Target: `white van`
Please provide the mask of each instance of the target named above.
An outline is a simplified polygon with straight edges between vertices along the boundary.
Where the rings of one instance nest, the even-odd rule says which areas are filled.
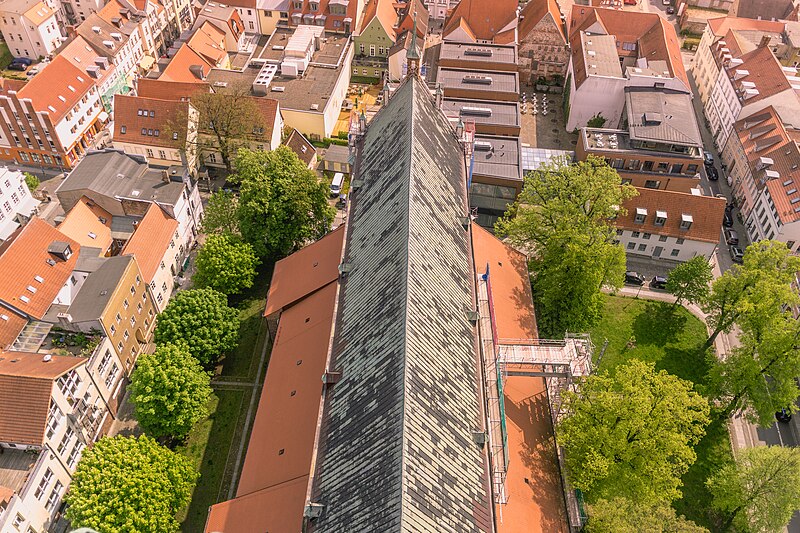
[[[343,173],[337,172],[334,176],[331,183],[330,188],[330,197],[337,197],[340,193],[343,185],[344,177]]]

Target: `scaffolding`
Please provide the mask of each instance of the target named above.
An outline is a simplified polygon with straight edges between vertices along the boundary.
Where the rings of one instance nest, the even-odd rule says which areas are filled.
[[[491,474],[494,500],[497,505],[498,514],[502,517],[502,505],[507,503],[506,479],[508,468],[508,452],[506,423],[504,410],[503,389],[505,379],[510,376],[544,377],[545,381],[552,420],[556,426],[562,417],[562,391],[575,388],[576,379],[590,374],[592,367],[593,346],[589,334],[566,334],[564,339],[558,340],[532,339],[504,339],[498,337],[493,309],[489,265],[484,273],[478,277],[478,293],[479,329],[483,362],[485,367],[485,386],[487,402],[487,419]],[[579,530],[584,524],[585,520],[575,491],[571,489],[564,475],[562,450],[557,449],[570,526],[573,531]]]

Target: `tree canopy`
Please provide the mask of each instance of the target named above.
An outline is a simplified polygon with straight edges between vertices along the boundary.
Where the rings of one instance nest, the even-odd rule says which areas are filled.
[[[289,254],[307,242],[322,237],[330,228],[335,211],[328,203],[328,187],[310,170],[300,160],[294,152],[284,145],[269,152],[254,152],[244,149],[239,151],[236,161],[236,175],[232,178],[241,183],[238,213],[241,234],[245,241],[252,245],[257,257],[277,259]]]
[[[586,533],[708,533],[707,529],[698,525],[682,516],[677,515],[674,509],[668,504],[662,502],[650,505],[636,503],[624,498],[616,497],[609,500],[600,500],[588,506],[589,519],[586,528]]]
[[[800,449],[776,446],[760,446],[739,451],[736,463],[724,466],[710,477],[706,483],[712,495],[712,507],[723,514],[724,524],[721,531],[754,532],[781,532],[790,520],[795,510],[800,508]]]
[[[602,286],[619,287],[623,284],[625,268],[625,251],[615,242],[616,234],[612,224],[624,201],[637,193],[633,187],[622,184],[618,173],[599,158],[591,157],[586,161],[570,164],[563,162],[548,165],[528,175],[522,192],[505,217],[496,224],[498,234],[509,238],[513,244],[531,253],[532,284],[539,326],[544,336],[562,336],[565,331],[582,331],[593,325],[599,318],[603,303],[601,292]]]
[[[257,266],[259,262],[250,244],[243,242],[239,238],[229,234],[219,235],[212,234],[207,237],[196,258],[196,272],[192,279],[198,287],[209,287],[228,295],[236,294],[253,286]]]
[[[38,188],[40,184],[40,180],[37,176],[33,174],[28,172],[24,172],[24,178],[27,186],[31,193],[32,193]]]
[[[66,515],[74,528],[87,527],[106,533],[175,532],[179,528],[174,514],[188,503],[198,475],[190,460],[169,450],[148,436],[134,437],[103,437],[92,447],[85,450],[73,476],[69,490],[65,498],[68,505]]]
[[[229,307],[225,295],[211,288],[200,288],[179,292],[158,317],[154,337],[157,344],[186,344],[191,355],[197,359],[204,368],[212,367],[222,354],[235,348],[238,341],[239,318],[237,310]]]
[[[564,450],[568,478],[575,487],[585,492],[590,502],[622,496],[637,504],[651,504],[670,501],[680,496],[681,477],[696,459],[693,447],[702,437],[709,422],[709,406],[705,398],[692,391],[692,384],[664,371],[655,371],[653,363],[632,360],[616,368],[613,374],[605,372],[587,377],[579,385],[577,392],[565,391],[563,402],[564,416],[556,434]]]
[[[239,235],[238,208],[238,199],[233,193],[220,190],[213,193],[208,200],[204,208],[204,216],[202,224],[202,231],[207,234],[224,234]]]
[[[666,286],[666,290],[676,297],[675,305],[679,305],[685,301],[694,304],[705,302],[710,289],[709,285],[712,279],[712,270],[708,261],[703,255],[698,255],[676,266],[669,274]]]
[[[144,354],[138,359],[136,368],[131,377],[131,400],[134,405],[136,418],[143,429],[152,437],[185,437],[196,422],[207,415],[207,404],[211,394],[210,377],[189,353],[185,346],[168,344],[157,348],[154,354]]]

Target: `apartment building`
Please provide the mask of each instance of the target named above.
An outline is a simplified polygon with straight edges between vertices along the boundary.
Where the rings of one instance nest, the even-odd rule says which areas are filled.
[[[51,168],[68,169],[73,167],[90,147],[94,137],[108,117],[102,108],[99,91],[93,81],[65,58],[57,55],[39,74],[16,90],[11,89],[0,94],[0,116],[2,116],[0,142],[3,152],[0,158],[17,163],[40,165]]]
[[[16,57],[26,57],[33,60],[51,56],[60,45],[63,39],[58,24],[57,11],[50,3],[37,0],[8,0],[0,4],[0,29],[6,41],[10,52]]]
[[[527,3],[520,13],[520,19],[518,33],[520,64],[519,68],[521,81],[525,84],[535,85],[540,77],[550,81],[556,77],[565,79],[570,56],[566,27],[566,23],[556,0],[532,0]]]
[[[699,255],[709,259],[720,242],[722,221],[726,203],[725,199],[702,195],[699,188],[690,193],[642,188],[637,188],[639,195],[624,202],[625,212],[620,214],[615,220],[617,239],[625,249],[627,254],[643,256],[679,262],[685,261]]]
[[[291,0],[289,4],[289,27],[304,25],[314,25],[323,27],[327,32],[343,33],[348,35],[355,31],[365,9],[365,0]]]
[[[639,187],[677,191],[687,193],[699,185],[701,169],[703,165],[703,143],[692,105],[692,97],[688,94],[655,87],[630,87],[624,90],[625,110],[623,121],[625,128],[581,128],[576,150],[576,160],[584,161],[591,155],[602,158],[619,172],[624,181]]]
[[[126,86],[127,80],[116,73],[116,66],[106,57],[97,53],[83,37],[76,35],[59,49],[59,56],[67,60],[84,74],[87,79],[91,79],[98,90],[104,110],[108,113],[112,112],[114,95]]]
[[[87,17],[85,22],[81,24],[74,30],[75,34],[84,38],[100,57],[105,57],[115,67],[119,85],[131,88],[134,86],[133,80],[144,54],[143,47],[143,41],[139,25],[133,19],[121,17],[113,22],[108,22],[97,13],[93,13]]]
[[[113,147],[128,153],[146,156],[150,166],[157,167],[183,166],[193,169],[197,168],[197,132],[198,112],[186,101],[173,101],[118,94],[115,98],[115,116],[113,136]]]
[[[271,35],[275,30],[279,26],[287,27],[289,23],[289,8],[291,0],[257,0],[256,3],[259,19],[259,30],[262,35]]]
[[[512,44],[517,42],[518,4],[517,0],[500,0],[489,2],[482,0],[461,0],[447,17],[442,33],[442,39],[465,43],[490,44]]]
[[[35,214],[40,202],[33,197],[26,183],[24,174],[18,170],[12,170],[6,167],[0,167],[0,245],[15,231]]]
[[[115,255],[119,252],[119,247],[112,235],[112,215],[86,197],[82,197],[70,210],[59,224],[57,228],[61,233],[79,243],[84,257],[104,257]],[[76,265],[76,269],[81,269],[81,265]]]

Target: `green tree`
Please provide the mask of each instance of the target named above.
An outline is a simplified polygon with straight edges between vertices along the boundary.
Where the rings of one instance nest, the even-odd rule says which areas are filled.
[[[202,224],[202,232],[209,234],[224,234],[239,235],[238,208],[238,199],[233,193],[220,190],[212,194],[209,199],[204,208],[204,218]]]
[[[705,302],[710,289],[709,285],[712,279],[712,271],[708,260],[703,256],[696,256],[675,267],[669,274],[666,286],[666,290],[677,298],[672,309],[685,301],[692,304]]]
[[[586,533],[708,533],[707,529],[698,525],[682,516],[678,516],[673,508],[667,504],[662,502],[650,505],[636,503],[624,498],[616,497],[610,500],[600,500],[588,506],[589,521],[586,526]]]
[[[606,372],[588,377],[580,383],[577,392],[568,391],[564,394],[563,407],[565,414],[556,433],[560,444],[564,447],[567,474],[574,487],[586,492],[590,502],[620,496],[636,504],[651,504],[670,501],[680,496],[681,477],[696,459],[693,447],[702,437],[709,422],[709,404],[703,397],[692,391],[692,384],[662,370],[656,372],[652,363],[634,360],[616,369],[614,375]]]
[[[242,242],[240,238],[230,235],[212,235],[208,236],[197,256],[196,263],[197,270],[193,278],[194,283],[200,287],[209,287],[228,295],[236,294],[253,286],[257,266],[259,262],[250,244]]]
[[[712,507],[723,514],[724,521],[721,531],[760,532],[781,532],[790,520],[794,511],[800,507],[800,449],[776,446],[763,446],[740,451],[735,464],[727,464],[711,476],[706,483],[712,495]]]
[[[720,333],[729,331],[737,323],[743,330],[760,330],[784,310],[784,306],[795,305],[798,301],[798,293],[791,285],[800,269],[800,258],[791,255],[785,244],[775,241],[759,241],[747,247],[742,265],[735,265],[714,281],[711,290],[703,308],[707,316],[706,321],[712,331],[704,346],[710,347]]]
[[[179,292],[158,317],[154,337],[157,344],[186,344],[190,353],[207,369],[213,366],[222,354],[235,348],[238,341],[239,318],[236,310],[227,306],[227,299],[225,295],[210,288],[201,288]]]
[[[66,515],[74,528],[87,527],[106,533],[175,532],[179,528],[174,514],[189,502],[198,474],[188,459],[169,450],[148,436],[134,437],[103,437],[93,446],[85,450],[73,477],[66,497],[67,507]]]
[[[24,178],[27,186],[31,193],[32,193],[38,188],[40,184],[40,180],[37,176],[33,174],[28,172],[24,172]]]
[[[196,422],[207,415],[207,404],[212,391],[210,384],[210,377],[189,353],[187,347],[168,344],[157,348],[154,354],[143,354],[138,360],[136,368],[131,377],[131,400],[134,404],[136,418],[143,429],[153,437],[172,437],[181,438],[187,435]]]
[[[607,119],[601,115],[603,114],[599,113],[596,114],[587,121],[587,127],[592,128],[603,128],[607,121]]]
[[[328,203],[328,187],[300,161],[296,154],[285,145],[270,152],[254,152],[244,149],[239,151],[236,161],[237,175],[233,178],[241,183],[239,206],[239,220],[241,233],[245,241],[252,245],[257,257],[278,259],[299,248],[306,242],[320,238],[330,229],[335,211]]]
[[[512,243],[531,253],[532,284],[540,330],[547,336],[561,336],[566,331],[582,331],[593,325],[600,316],[603,304],[601,290],[604,285],[616,288],[622,286],[625,270],[625,252],[619,244],[615,244],[616,234],[611,222],[618,213],[624,201],[637,193],[632,186],[622,185],[619,174],[600,159],[591,157],[586,161],[570,165],[565,161],[548,165],[528,175],[522,192],[505,217],[496,224],[498,234],[508,237]]]

